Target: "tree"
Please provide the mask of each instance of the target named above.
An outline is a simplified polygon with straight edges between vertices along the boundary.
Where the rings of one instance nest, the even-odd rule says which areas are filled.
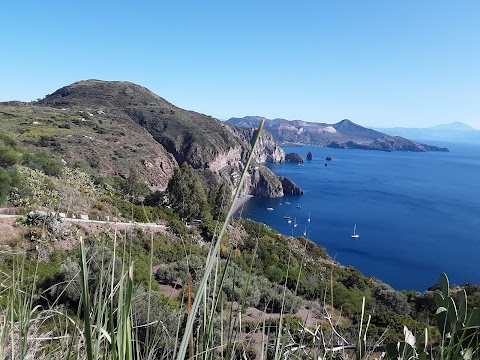
[[[209,201],[211,208],[211,212],[214,219],[221,221],[226,217],[231,201],[232,193],[230,188],[226,182],[222,182],[221,184],[211,189],[209,195]]]
[[[205,219],[211,218],[210,209],[208,204],[205,190],[198,176],[190,165],[184,163],[180,168],[176,168],[173,176],[168,183],[167,190],[168,201],[170,205],[178,214],[181,218],[188,219],[196,218]]]
[[[140,179],[135,169],[131,168],[130,172],[128,177],[122,185],[122,189],[124,193],[132,196],[136,198],[143,197],[147,196],[150,192],[148,185]]]

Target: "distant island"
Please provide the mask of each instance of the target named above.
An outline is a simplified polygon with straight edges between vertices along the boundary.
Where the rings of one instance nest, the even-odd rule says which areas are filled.
[[[426,128],[406,128],[402,127],[384,128],[375,128],[375,130],[383,132],[390,135],[406,137],[425,141],[443,141],[469,143],[480,143],[480,131],[462,122],[454,122],[449,124],[442,124]]]
[[[400,136],[394,136],[378,131],[366,128],[346,119],[334,124],[308,122],[300,120],[270,119],[266,119],[264,128],[271,133],[274,139],[282,145],[314,145],[335,148],[375,150],[390,151],[411,151],[415,152],[436,151],[442,151],[449,152],[447,148],[430,145],[407,139]],[[241,118],[231,118],[227,121],[234,125],[244,127],[253,128],[257,126],[262,118],[258,116],[248,116]]]

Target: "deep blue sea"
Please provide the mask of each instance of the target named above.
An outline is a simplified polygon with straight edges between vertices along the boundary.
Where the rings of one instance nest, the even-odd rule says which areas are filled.
[[[244,205],[242,217],[266,223],[286,235],[301,236],[306,229],[308,238],[327,249],[329,254],[344,265],[351,265],[365,274],[382,280],[398,290],[409,289],[424,291],[430,286],[436,283],[441,272],[446,272],[452,285],[468,282],[480,284],[480,145],[449,143],[439,143],[451,149],[449,153],[437,152],[423,153],[333,149],[313,146],[293,147],[283,147],[286,153],[295,152],[306,158],[308,151],[312,152],[314,159],[301,165],[290,163],[268,164],[275,174],[288,177],[301,187],[305,194],[296,196],[288,195],[276,199],[253,198]],[[350,238],[355,223],[360,237],[356,239]],[[287,223],[286,214],[298,223],[297,227]],[[330,156],[333,161],[325,161],[326,156]],[[310,214],[311,222],[306,221]]]

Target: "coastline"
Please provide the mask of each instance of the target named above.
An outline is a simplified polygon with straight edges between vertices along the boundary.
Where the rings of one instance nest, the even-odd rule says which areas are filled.
[[[255,196],[251,195],[246,195],[235,200],[233,207],[233,213],[235,213],[249,200]]]

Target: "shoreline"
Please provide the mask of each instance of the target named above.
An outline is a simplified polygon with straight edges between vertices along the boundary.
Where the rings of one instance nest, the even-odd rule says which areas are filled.
[[[233,207],[233,213],[235,213],[249,200],[255,196],[251,195],[246,195],[235,200]]]

